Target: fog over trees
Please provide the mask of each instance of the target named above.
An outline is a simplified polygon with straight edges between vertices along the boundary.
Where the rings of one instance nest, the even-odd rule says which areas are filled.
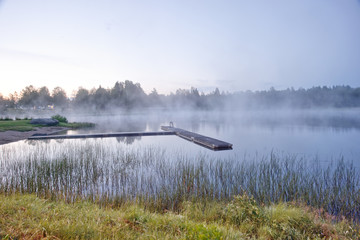
[[[85,111],[108,111],[120,109],[149,108],[188,109],[202,109],[206,110],[229,109],[257,109],[280,108],[294,108],[333,107],[337,108],[354,107],[360,107],[360,88],[353,88],[349,86],[317,87],[306,89],[301,88],[296,90],[292,88],[284,90],[276,90],[272,88],[262,91],[243,91],[231,93],[221,93],[218,88],[209,93],[199,92],[197,88],[192,87],[189,89],[179,89],[167,95],[159,94],[155,88],[148,94],[146,94],[139,83],[134,83],[131,81],[127,80],[123,82],[116,82],[112,88],[104,88],[101,86],[89,90],[82,87],[78,88],[71,96],[68,96],[63,88],[57,87],[50,92],[46,86],[40,88],[36,88],[31,85],[24,88],[19,93],[15,92],[6,97],[0,94],[0,110],[5,111],[8,109],[57,109],[66,110],[71,109]]]

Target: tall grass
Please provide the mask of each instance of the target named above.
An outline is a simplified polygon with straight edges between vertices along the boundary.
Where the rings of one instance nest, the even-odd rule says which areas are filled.
[[[151,210],[166,211],[164,210],[180,211],[184,201],[204,202],[215,201],[231,201],[234,195],[246,193],[254,198],[257,203],[268,205],[279,202],[301,202],[316,208],[323,214],[332,214],[340,218],[344,216],[349,219],[360,220],[360,176],[358,171],[351,162],[347,162],[341,158],[326,167],[322,165],[316,160],[304,159],[300,157],[279,155],[274,153],[260,159],[239,159],[235,158],[223,159],[210,158],[205,155],[190,156],[180,153],[169,153],[160,148],[152,147],[139,150],[135,150],[104,144],[100,141],[85,141],[66,141],[61,144],[40,144],[32,147],[17,149],[13,146],[0,148],[0,192],[5,194],[20,193],[35,193],[41,197],[64,200],[68,202],[74,202],[80,199],[87,199],[102,205],[109,205],[120,206],[127,203],[135,203],[140,204]]]
[[[260,206],[251,198],[246,195],[237,195],[230,203],[218,202],[208,202],[206,206],[200,203],[183,202],[183,211],[176,213],[169,211],[165,213],[158,213],[144,209],[140,204],[126,204],[116,209],[100,207],[87,201],[78,201],[69,205],[61,201],[50,201],[46,199],[37,198],[34,194],[15,194],[8,196],[0,195],[0,239],[207,239],[324,239],[359,239],[359,233],[358,228],[347,221],[343,221],[334,224],[331,220],[321,218],[303,208],[285,204],[280,204],[268,206]]]

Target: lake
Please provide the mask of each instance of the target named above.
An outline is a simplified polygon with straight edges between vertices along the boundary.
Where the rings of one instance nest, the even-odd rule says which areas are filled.
[[[175,209],[182,200],[201,199],[231,200],[234,195],[245,193],[250,194],[259,202],[267,204],[280,201],[300,201],[338,216],[344,215],[352,219],[360,219],[360,189],[359,161],[360,151],[358,145],[360,133],[359,109],[340,109],[335,110],[279,111],[209,112],[178,112],[154,111],[95,115],[73,114],[68,116],[69,121],[84,121],[97,123],[97,128],[68,131],[68,134],[143,131],[160,131],[160,125],[168,125],[171,120],[177,127],[229,142],[233,144],[233,150],[212,151],[175,136],[166,136],[119,138],[21,141],[0,146],[0,192],[27,192],[54,199],[65,199],[70,202],[80,198],[120,204],[129,201],[139,201],[151,207],[158,204],[164,209]]]
[[[188,111],[175,112],[171,111],[165,111],[125,112],[113,114],[72,114],[68,116],[68,121],[91,122],[98,124],[94,129],[69,130],[66,134],[97,133],[144,131],[160,131],[161,125],[168,125],[172,121],[176,127],[225,141],[233,144],[233,150],[213,151],[192,143],[176,136],[131,137],[123,138],[95,139],[89,141],[103,142],[114,147],[124,147],[128,149],[139,149],[151,146],[166,149],[167,153],[180,152],[189,156],[194,155],[204,155],[217,158],[255,159],[261,159],[268,156],[272,153],[302,157],[309,159],[316,159],[325,164],[342,157],[346,160],[353,161],[356,166],[360,165],[360,148],[358,147],[360,138],[360,109],[330,109],[320,110],[266,110],[234,112]],[[7,145],[18,145],[60,144],[64,142],[73,142],[85,140],[53,140],[49,141],[22,141]]]
[[[112,144],[116,147],[120,145],[135,149],[152,146],[165,148],[169,152],[178,151],[191,155],[204,154],[208,156],[223,158],[231,157],[242,158],[260,158],[268,155],[272,152],[283,155],[294,155],[310,159],[315,158],[323,162],[328,162],[343,157],[347,160],[353,161],[357,165],[360,154],[359,142],[360,138],[360,109],[330,109],[320,110],[267,110],[234,112],[209,112],[203,111],[199,112],[187,111],[178,112],[164,111],[154,111],[96,115],[72,115],[68,117],[69,121],[89,121],[97,124],[96,128],[89,130],[68,131],[68,134],[108,132],[155,131],[160,131],[160,125],[169,125],[170,121],[174,122],[175,126],[184,129],[232,143],[234,150],[220,151],[212,151],[201,147],[176,136],[163,136],[107,139],[105,144]],[[57,144],[64,141],[83,141],[81,140],[69,140],[57,141],[51,140]],[[103,141],[101,138],[93,141]]]

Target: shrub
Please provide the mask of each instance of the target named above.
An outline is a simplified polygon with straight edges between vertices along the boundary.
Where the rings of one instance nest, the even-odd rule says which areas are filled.
[[[57,120],[61,123],[68,123],[68,122],[67,118],[58,114],[53,116],[52,115],[52,119],[56,119]]]
[[[263,224],[266,220],[266,217],[264,213],[262,208],[257,204],[253,197],[250,197],[246,194],[234,196],[234,198],[227,206],[224,211],[223,216],[225,221],[238,227],[249,234],[253,234],[259,226]]]

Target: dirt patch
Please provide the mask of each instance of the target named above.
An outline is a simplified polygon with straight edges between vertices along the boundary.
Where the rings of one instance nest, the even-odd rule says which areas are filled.
[[[42,127],[40,128],[35,128],[35,130],[23,132],[15,131],[10,131],[0,132],[0,145],[9,143],[17,141],[26,139],[31,136],[35,134],[42,134],[49,135],[63,131],[67,130],[70,128],[62,127]]]

